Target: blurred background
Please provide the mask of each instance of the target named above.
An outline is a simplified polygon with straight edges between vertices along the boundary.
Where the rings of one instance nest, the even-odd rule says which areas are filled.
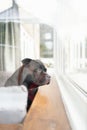
[[[20,0],[0,0],[0,71],[13,72],[21,65],[21,60],[26,57],[29,58],[38,59],[42,60],[47,67],[49,72],[55,76],[58,82],[61,92],[65,107],[69,117],[73,130],[87,130],[87,82],[86,84],[87,78],[87,4],[86,0],[34,0],[24,0],[26,1]],[[79,122],[79,127],[78,125]]]

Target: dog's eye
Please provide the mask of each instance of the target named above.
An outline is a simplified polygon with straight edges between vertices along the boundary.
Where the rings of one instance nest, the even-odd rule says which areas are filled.
[[[34,72],[41,73],[42,72],[41,69],[35,69]]]
[[[44,66],[40,66],[41,70],[42,70],[46,72],[47,70]]]
[[[44,71],[47,72],[47,69],[45,67]]]

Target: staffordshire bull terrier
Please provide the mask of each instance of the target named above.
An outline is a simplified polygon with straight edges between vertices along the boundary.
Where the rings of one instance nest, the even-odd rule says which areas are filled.
[[[9,86],[20,85],[18,86],[23,85],[25,85],[28,91],[28,101],[27,110],[28,110],[38,90],[38,87],[44,85],[49,84],[50,82],[50,75],[47,74],[47,70],[43,63],[39,60],[35,60],[27,58],[26,58],[22,60],[22,66],[15,71],[10,78],[6,81],[5,86]]]

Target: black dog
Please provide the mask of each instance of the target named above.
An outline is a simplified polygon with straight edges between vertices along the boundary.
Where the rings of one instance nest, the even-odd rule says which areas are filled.
[[[22,85],[22,84],[26,86],[29,93],[28,96],[28,101],[27,110],[28,110],[38,90],[38,87],[44,85],[49,84],[50,82],[50,77],[47,73],[47,70],[44,65],[40,60],[36,60],[25,58],[27,59],[22,60],[23,65],[13,73],[13,75],[6,81],[5,86],[11,86],[18,85]]]

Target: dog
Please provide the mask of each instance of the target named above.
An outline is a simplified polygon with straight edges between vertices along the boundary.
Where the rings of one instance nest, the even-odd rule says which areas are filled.
[[[26,58],[22,60],[22,66],[18,68],[6,82],[5,84],[6,88],[7,86],[11,86],[18,85],[18,86],[22,85],[26,86],[26,87],[28,91],[28,95],[27,108],[27,112],[28,110],[29,109],[36,94],[38,90],[38,87],[44,85],[51,83],[50,82],[51,77],[47,72],[47,70],[45,66],[42,62],[43,61],[31,59],[30,58]]]

